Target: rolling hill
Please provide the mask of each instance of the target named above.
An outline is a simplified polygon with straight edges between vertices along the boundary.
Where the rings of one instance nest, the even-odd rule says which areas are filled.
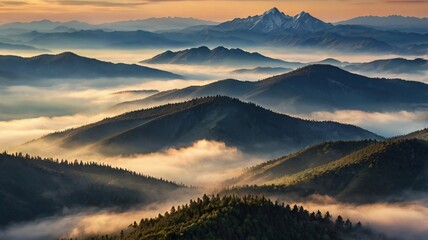
[[[50,216],[61,213],[64,209],[87,208],[91,207],[102,208],[113,208],[122,209],[164,200],[177,192],[186,188],[174,183],[107,166],[93,163],[69,162],[62,160],[44,159],[37,157],[24,156],[17,154],[13,155],[2,153],[0,157],[0,209],[0,225],[5,225],[13,222],[28,221],[40,217]]]
[[[366,147],[371,144],[375,143],[375,141],[364,140],[366,141],[348,141],[328,142],[309,147],[302,150],[283,157],[260,164],[245,170],[243,174],[226,182],[227,185],[252,184],[262,184],[287,176],[295,174],[308,169],[320,166],[339,159],[351,153]]]
[[[66,52],[56,55],[40,55],[33,57],[25,58],[17,56],[0,56],[0,75],[6,80],[10,74],[15,81],[4,81],[6,83],[21,83],[32,84],[32,80],[55,79],[64,79],[113,78],[144,78],[167,79],[181,79],[182,76],[161,70],[135,65],[106,62],[95,59],[83,57],[70,52]],[[17,79],[22,81],[17,81]]]
[[[396,58],[392,59],[376,60],[375,61],[364,63],[356,63],[348,65],[343,68],[350,71],[375,73],[379,74],[383,73],[398,74],[426,74],[428,71],[428,61],[424,59],[419,58],[412,60],[401,58]]]
[[[426,108],[428,101],[428,85],[420,82],[407,81],[396,79],[371,78],[351,73],[330,65],[310,65],[294,71],[255,82],[241,81],[230,79],[216,82],[202,86],[193,86],[182,89],[173,90],[159,93],[144,99],[127,102],[118,105],[117,108],[124,108],[137,109],[142,106],[168,102],[173,102],[211,95],[224,95],[255,103],[277,111],[291,113],[301,113],[319,111],[333,111],[343,109],[351,109],[369,111],[390,111]]]
[[[212,50],[205,46],[188,49],[176,52],[167,51],[153,57],[153,58],[142,61],[141,63],[158,64],[185,64],[208,65],[249,65],[270,65],[274,64],[279,65],[300,65],[297,63],[290,63],[277,59],[270,58],[262,55],[256,52],[250,53],[238,48],[234,49],[228,49],[222,46],[212,49]]]
[[[324,149],[318,157],[309,150],[300,152],[293,156],[277,160],[252,168],[248,173],[255,172],[259,180],[263,175],[269,179],[263,183],[267,185],[255,186],[237,187],[227,191],[242,194],[282,194],[297,198],[315,194],[325,195],[333,197],[340,201],[357,203],[413,200],[428,192],[427,184],[428,180],[428,141],[413,139],[402,140],[393,139],[370,144],[364,148],[359,147],[347,154],[347,149],[333,155]],[[312,166],[297,172],[293,172],[293,161],[299,161],[307,165],[308,160]],[[305,157],[308,153],[314,156],[310,158]],[[350,146],[356,143],[345,143]],[[285,166],[292,168],[290,169],[281,168]],[[272,171],[276,176],[271,177]],[[287,172],[292,172],[288,176]]]
[[[184,240],[191,239],[213,239],[234,240],[255,239],[278,240],[325,239],[337,240],[342,239],[356,240],[361,239],[371,240],[380,239],[387,240],[362,227],[360,223],[353,225],[349,219],[345,220],[340,217],[333,218],[329,213],[323,214],[319,211],[310,213],[302,207],[285,205],[267,199],[263,197],[251,196],[245,196],[241,198],[234,196],[205,196],[182,206],[174,207],[163,215],[150,219],[142,219],[139,224],[136,223],[129,228],[122,231],[120,235],[110,234],[108,239],[117,240],[121,239],[128,240],[153,240],[180,239]],[[96,240],[106,239],[104,235],[87,238]]]
[[[44,141],[69,149],[90,146],[93,150],[108,155],[143,153],[150,153],[173,147],[183,147],[203,139],[224,142],[228,146],[235,147],[246,152],[272,155],[290,152],[314,144],[326,141],[341,140],[381,139],[381,137],[358,127],[331,122],[322,122],[308,121],[273,112],[252,104],[227,97],[206,97],[175,104],[169,104],[158,107],[131,112],[78,128],[51,134],[39,140],[28,144]]]

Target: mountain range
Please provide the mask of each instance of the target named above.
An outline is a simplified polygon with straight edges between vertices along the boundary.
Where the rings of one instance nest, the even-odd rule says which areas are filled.
[[[48,79],[71,79],[114,78],[143,78],[166,79],[180,79],[184,77],[168,72],[152,68],[128,64],[106,62],[95,59],[83,57],[70,52],[65,52],[57,55],[40,55],[33,57],[26,58],[17,56],[0,56],[0,75],[1,83],[6,84],[33,84]]]
[[[216,22],[192,18],[166,17],[160,18],[152,18],[105,23],[99,24],[91,24],[79,21],[74,21],[62,22],[46,20],[27,22],[16,22],[0,25],[1,33],[22,33],[26,31],[51,32],[62,32],[84,30],[95,30],[118,31],[135,31],[139,30],[152,31],[159,31],[183,29],[194,26],[207,25],[214,25]]]
[[[428,33],[428,18],[407,17],[398,15],[393,15],[389,16],[383,16],[385,17],[377,16],[364,16],[358,17],[343,21],[338,22],[335,24],[346,25],[359,25],[372,27],[384,30],[395,30],[407,32],[411,32]]]
[[[310,65],[287,73],[255,82],[241,81],[230,79],[224,80],[201,86],[195,86],[162,92],[143,99],[123,103],[116,106],[115,108],[137,109],[149,105],[155,105],[159,103],[182,101],[198,97],[214,95],[224,95],[238,98],[245,101],[250,101],[279,112],[298,113],[321,111],[332,111],[342,109],[352,109],[368,111],[393,111],[407,109],[425,109],[428,102],[428,85],[420,82],[407,81],[396,79],[371,78],[351,73],[331,65]]]
[[[114,208],[118,210],[161,201],[173,196],[177,191],[186,190],[186,187],[170,182],[124,170],[94,163],[85,163],[77,161],[71,162],[64,160],[43,159],[39,157],[31,157],[27,155],[1,153],[0,158],[0,172],[1,176],[0,185],[0,225],[5,225],[14,222],[29,221],[41,217],[45,217],[59,214],[68,209],[69,213],[72,209],[91,208]]]
[[[428,61],[422,58],[418,58],[413,60],[401,58],[395,58],[389,59],[377,60],[365,63],[353,63],[344,67],[346,70],[359,72],[366,73],[375,73],[380,74],[384,73],[393,74],[426,74],[428,71]]]
[[[232,188],[231,192],[238,192],[242,194],[282,194],[299,198],[315,194],[326,195],[342,201],[357,203],[384,201],[402,201],[417,198],[422,194],[426,194],[428,190],[427,186],[428,144],[426,140],[426,129],[398,138],[394,138],[379,142],[373,141],[328,142],[313,146],[287,156],[258,165],[245,170],[243,174],[236,178],[225,182],[229,184],[261,184],[260,186],[238,187]]]
[[[28,144],[37,144],[41,142],[58,145],[63,148],[70,149],[76,149],[89,146],[94,150],[106,155],[121,155],[141,153],[149,153],[174,148],[184,147],[203,139],[224,142],[227,146],[236,147],[244,152],[267,155],[286,153],[317,143],[334,140],[382,139],[382,137],[355,126],[347,125],[334,122],[318,122],[304,120],[273,112],[250,103],[245,103],[229,97],[204,97],[180,103],[163,105],[163,106],[131,112],[84,126],[51,134]]]
[[[218,24],[208,22],[184,19],[182,22],[191,21],[188,28],[164,31],[150,32],[146,30],[140,30],[138,26],[145,26],[149,25],[154,26],[151,22],[161,22],[165,29],[173,22],[181,22],[177,19],[150,19],[135,22],[131,21],[122,23],[112,23],[108,30],[109,24],[93,28],[78,22],[73,22],[68,26],[58,25],[52,32],[44,32],[34,27],[37,31],[6,32],[2,35],[10,39],[9,43],[14,43],[46,48],[70,47],[75,48],[116,48],[120,49],[131,48],[167,47],[213,45],[225,45],[245,47],[250,46],[270,47],[305,48],[327,51],[354,52],[375,52],[411,55],[422,55],[427,52],[428,34],[377,29],[369,26],[355,25],[334,25],[318,19],[305,12],[299,14],[295,16],[289,16],[274,8],[259,15],[243,18],[238,18]],[[43,23],[51,26],[53,23]],[[42,24],[37,22],[32,25]]]
[[[293,17],[285,14],[276,8],[273,8],[260,15],[244,18],[237,18],[233,20],[225,22],[215,26],[209,27],[207,29],[218,31],[248,31],[273,34],[288,31],[300,33],[320,31],[332,27],[332,25],[324,22],[310,15],[309,13],[303,12]]]
[[[153,57],[153,58],[142,61],[141,63],[158,64],[191,64],[214,65],[254,65],[258,66],[281,65],[286,65],[297,66],[300,64],[287,62],[277,59],[270,58],[262,55],[256,52],[250,53],[238,48],[234,49],[228,49],[222,46],[212,49],[212,50],[205,46],[193,48],[175,52],[167,51]]]

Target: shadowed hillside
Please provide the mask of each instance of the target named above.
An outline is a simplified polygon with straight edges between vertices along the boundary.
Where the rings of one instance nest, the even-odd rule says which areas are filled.
[[[351,73],[330,65],[310,65],[291,72],[269,78],[256,82],[246,82],[235,80],[224,80],[201,86],[193,86],[187,88],[158,93],[145,99],[122,103],[116,107],[121,108],[125,107],[136,108],[145,104],[152,104],[191,99],[192,98],[219,94],[238,98],[242,100],[250,101],[281,112],[297,113],[319,111],[332,111],[342,109],[352,109],[370,111],[391,111],[407,109],[426,108],[428,101],[428,85],[420,82],[407,81],[395,79],[371,78]]]
[[[122,209],[155,202],[165,200],[175,192],[185,187],[166,181],[128,171],[94,163],[70,162],[63,160],[44,159],[37,157],[23,156],[19,154],[13,155],[2,153],[0,157],[0,225],[16,222],[32,220],[36,218],[59,214],[64,210],[69,209],[90,207],[103,208],[115,208]]]
[[[268,185],[239,187],[230,189],[231,192],[245,194],[284,194],[290,196],[304,197],[313,194],[318,194],[332,196],[341,201],[354,202],[397,201],[415,198],[428,192],[427,184],[428,180],[428,142],[416,139],[408,140],[393,140],[370,144],[364,148],[357,149],[353,152],[337,160],[328,162],[322,165],[307,168],[294,174],[287,175],[284,169],[282,177],[277,173],[277,178],[264,182]],[[315,163],[323,159],[318,157],[313,159]],[[329,155],[327,150],[322,157],[324,158]],[[300,155],[304,156],[304,150]]]
[[[190,101],[131,112],[78,128],[52,134],[40,139],[67,148],[74,148],[89,146],[104,154],[111,155],[141,153],[148,153],[166,149],[172,147],[182,147],[187,146],[199,140],[205,139],[224,142],[228,146],[232,146],[249,153],[270,154],[285,153],[324,141],[343,140],[381,139],[381,137],[358,127],[332,122],[320,122],[304,120],[273,112],[255,105],[227,97],[221,97],[217,96],[194,99]]]

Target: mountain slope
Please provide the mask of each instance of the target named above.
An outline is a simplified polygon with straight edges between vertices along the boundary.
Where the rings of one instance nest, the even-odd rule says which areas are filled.
[[[351,141],[347,142],[343,141],[337,142],[328,142],[313,146],[307,148],[292,154],[273,160],[260,164],[245,170],[243,174],[233,179],[226,182],[228,185],[247,184],[262,184],[280,178],[298,173],[307,169],[317,167],[339,159],[351,153],[361,149],[369,145],[374,143],[374,141]]]
[[[297,113],[319,111],[332,111],[340,109],[353,109],[369,111],[390,111],[419,108],[426,108],[428,101],[428,85],[420,82],[405,81],[396,79],[387,79],[371,78],[351,73],[330,65],[310,65],[291,72],[269,78],[256,82],[246,82],[235,80],[224,80],[201,86],[193,86],[187,88],[162,92],[141,100],[126,102],[116,107],[122,107],[137,108],[146,104],[152,104],[191,99],[192,98],[213,95],[225,95],[256,103],[274,110],[282,112]]]
[[[204,196],[183,206],[174,207],[163,215],[150,219],[142,219],[139,224],[135,224],[130,228],[123,231],[120,237],[108,235],[114,239],[134,240],[138,239],[142,240],[191,239],[217,239],[232,240],[255,239],[277,240],[326,239],[336,240],[343,239],[364,239],[368,240],[383,239],[357,224],[354,228],[349,220],[333,221],[331,214],[310,213],[302,207],[295,206],[293,207],[268,200],[263,197],[251,196],[245,196],[241,198],[234,196]],[[88,238],[91,239],[105,239],[104,236]]]
[[[158,64],[201,64],[210,65],[214,64],[223,65],[230,65],[228,64],[241,65],[251,64],[258,65],[269,65],[273,64],[282,65],[287,63],[284,61],[267,57],[255,52],[252,53],[244,51],[238,48],[236,49],[229,49],[222,47],[218,47],[211,50],[207,47],[203,46],[201,47],[188,49],[176,52],[168,51],[155,56],[153,58],[142,61],[141,63]]]
[[[395,139],[418,139],[428,141],[428,128],[427,128],[417,131],[401,136],[396,137]]]
[[[381,73],[402,74],[425,74],[428,70],[428,61],[424,59],[419,58],[412,60],[401,58],[396,58],[392,59],[376,60],[375,61],[364,63],[356,63],[348,65],[343,68],[350,71],[365,72],[369,72],[381,74]]]
[[[67,148],[89,146],[93,149],[108,155],[142,153],[148,153],[163,150],[172,147],[183,147],[203,139],[225,142],[227,146],[232,146],[247,152],[265,154],[287,153],[294,150],[325,141],[336,140],[381,139],[377,135],[357,127],[333,122],[320,122],[308,121],[276,113],[262,108],[252,104],[240,102],[239,100],[226,97],[207,97],[176,104],[170,104],[150,109],[136,111],[124,114],[82,127],[48,135],[40,140],[54,143]]]
[[[80,56],[70,52],[66,52],[56,55],[42,55],[26,58],[15,56],[0,56],[0,70],[14,74],[23,79],[38,79],[85,78],[106,78],[123,77],[146,78],[172,79],[177,78],[182,78],[181,76],[169,72],[137,65],[123,64],[116,64],[97,60]]]
[[[428,141],[413,139],[409,140],[390,140],[372,144],[364,148],[355,151],[337,160],[290,175],[288,175],[266,182],[267,186],[236,188],[230,192],[245,194],[251,193],[266,194],[281,194],[304,197],[314,194],[328,195],[342,201],[357,203],[383,201],[397,201],[415,198],[428,192]]]
[[[3,152],[0,156],[0,209],[0,226],[13,222],[26,221],[55,214],[59,214],[65,209],[88,207],[106,208],[111,207],[119,207],[123,208],[163,200],[184,187],[165,181],[123,170],[95,164],[62,161],[58,162],[53,160],[19,155],[10,155]]]

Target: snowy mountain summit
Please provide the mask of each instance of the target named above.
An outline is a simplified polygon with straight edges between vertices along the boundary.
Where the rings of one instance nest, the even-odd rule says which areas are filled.
[[[237,18],[231,21],[226,22],[216,26],[212,28],[220,31],[229,31],[246,30],[258,32],[263,33],[280,33],[284,31],[305,32],[313,32],[326,29],[332,26],[331,24],[322,21],[312,16],[308,13],[302,12],[294,17],[287,15],[276,8],[273,8],[260,15],[252,16],[245,18]]]

